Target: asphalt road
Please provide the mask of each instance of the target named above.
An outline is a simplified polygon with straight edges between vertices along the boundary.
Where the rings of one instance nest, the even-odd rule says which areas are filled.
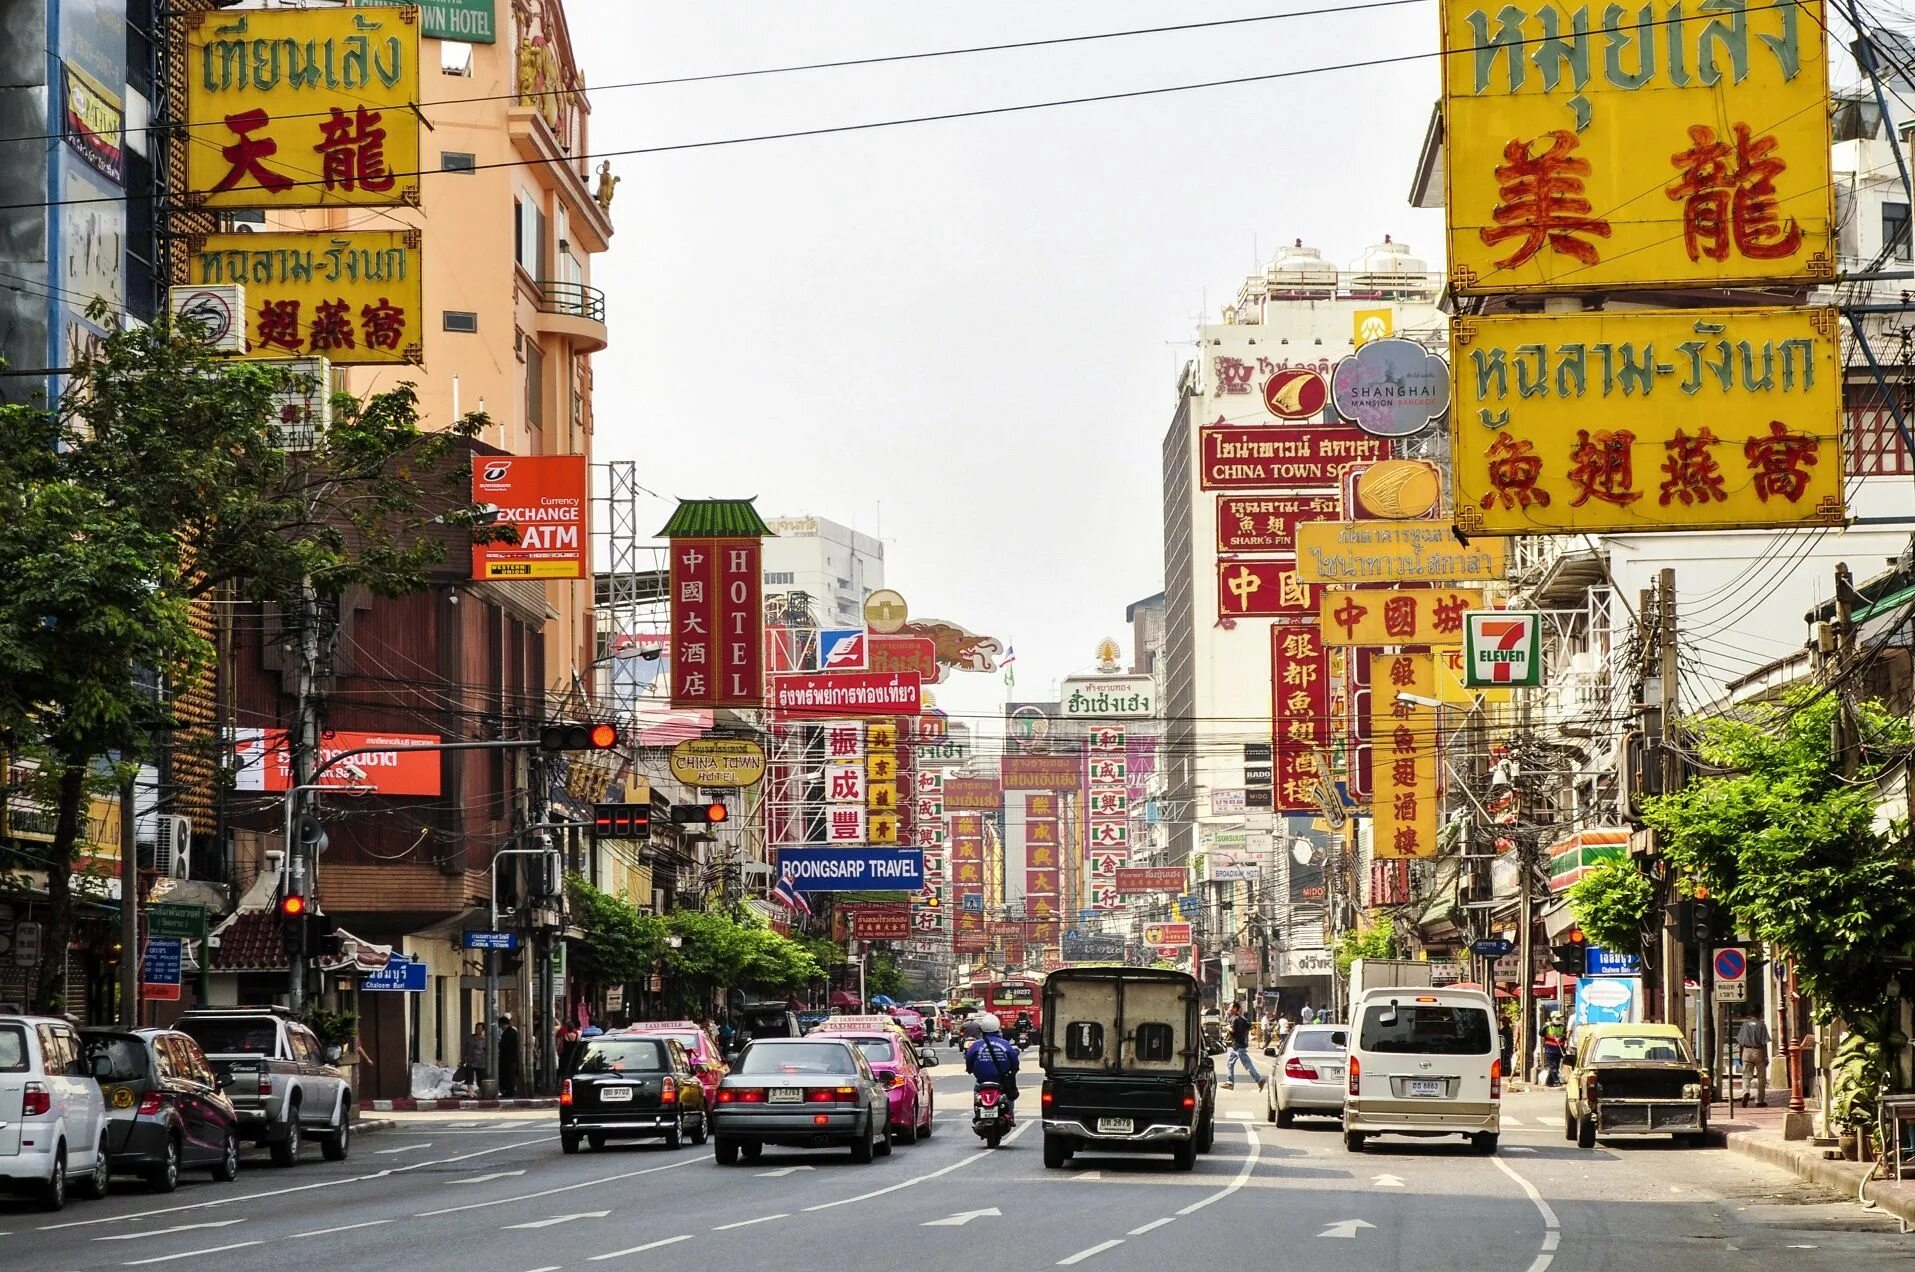
[[[1171,1172],[1166,1159],[1080,1156],[1064,1171],[1043,1170],[1035,1125],[1027,1122],[1001,1150],[988,1153],[968,1130],[968,1084],[954,1073],[940,1079],[937,1135],[868,1166],[853,1166],[847,1153],[771,1149],[754,1164],[720,1169],[707,1148],[671,1151],[647,1142],[562,1157],[553,1114],[407,1116],[397,1130],[356,1140],[351,1161],[276,1170],[251,1158],[234,1186],[190,1178],[171,1196],[154,1196],[127,1179],[103,1202],[74,1201],[59,1215],[42,1215],[26,1200],[0,1198],[0,1267],[10,1272],[203,1267],[235,1272],[313,1268],[487,1272],[607,1272],[735,1267],[846,1272],[904,1266],[1301,1267],[1317,1272],[1397,1270],[1802,1269],[1915,1265],[1915,1236],[1897,1236],[1895,1224],[1739,1155],[1642,1143],[1578,1150],[1562,1138],[1559,1099],[1545,1092],[1511,1097],[1501,1153],[1478,1158],[1457,1141],[1375,1141],[1363,1155],[1348,1154],[1329,1120],[1284,1130],[1264,1124],[1252,1084],[1224,1093],[1216,1150],[1187,1175]]]

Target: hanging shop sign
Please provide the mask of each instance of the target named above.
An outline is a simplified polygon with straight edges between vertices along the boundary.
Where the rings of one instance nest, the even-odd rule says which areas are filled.
[[[1120,894],[1133,894],[1153,892],[1171,892],[1182,893],[1188,889],[1188,869],[1184,867],[1130,867],[1118,866],[1113,873],[1116,887]]]
[[[937,683],[943,679],[947,670],[937,659],[935,644],[927,638],[872,633],[866,639],[869,671],[884,674],[907,672],[917,674],[922,684]]]
[[[1832,307],[1511,315],[1458,320],[1454,325],[1457,409],[1452,422],[1455,521],[1464,534],[1612,533],[1840,525],[1844,520],[1839,316]]]
[[[1330,743],[1330,672],[1322,630],[1300,623],[1272,625],[1272,789],[1274,809],[1286,812],[1314,812],[1316,807],[1317,754]]]
[[[1356,428],[1305,426],[1287,427],[1218,425],[1199,428],[1200,484],[1204,490],[1334,488],[1342,471],[1354,464],[1374,462],[1387,456],[1387,443]]]
[[[1316,591],[1300,575],[1295,558],[1278,558],[1267,560],[1232,560],[1216,562],[1219,618],[1306,616],[1314,613]]]
[[[1323,376],[1312,369],[1301,367],[1290,367],[1277,370],[1264,381],[1263,394],[1266,409],[1275,417],[1288,421],[1303,421],[1316,419],[1321,415],[1329,399],[1328,387]]]
[[[1293,553],[1295,548],[1295,528],[1300,521],[1334,519],[1341,515],[1341,498],[1333,494],[1224,496],[1217,496],[1217,552],[1224,555],[1250,553]]]
[[[1356,520],[1375,518],[1390,520],[1410,520],[1433,516],[1440,504],[1446,484],[1445,474],[1434,464],[1424,460],[1390,459],[1352,472],[1346,494],[1349,519]]]
[[[1434,522],[1359,521],[1355,522],[1307,522],[1299,525],[1297,565],[1301,578],[1307,582],[1344,584],[1404,582],[1433,583],[1502,578],[1505,572],[1505,545],[1498,539],[1460,544],[1449,526]]]
[[[672,628],[671,698],[674,708],[761,710],[764,704],[764,654],[762,588],[762,539],[755,536],[676,536],[668,534],[670,557],[669,578]]]
[[[1067,678],[1060,687],[1060,710],[1063,717],[1085,719],[1148,717],[1154,713],[1157,699],[1154,678],[1148,675],[1100,675]]]
[[[1466,615],[1466,638],[1464,644],[1465,687],[1493,687],[1497,688],[1536,687],[1541,683],[1541,616],[1535,612],[1487,611]]]
[[[244,322],[237,325],[244,339],[243,355],[250,358],[326,357],[335,365],[419,364],[423,363],[421,237],[417,229],[294,233],[231,233],[187,236],[186,268],[195,295],[231,285],[243,288]]]
[[[186,110],[186,202],[205,207],[274,208],[418,204],[420,200],[420,47],[417,9],[281,9],[195,11],[184,15]]]
[[[1324,643],[1335,646],[1352,645],[1456,645],[1463,641],[1465,613],[1484,608],[1484,593],[1478,589],[1324,589],[1319,608],[1319,621]]]
[[[1148,945],[1157,946],[1187,946],[1191,941],[1191,923],[1158,923],[1144,925],[1143,930],[1143,942]]]
[[[1429,653],[1401,653],[1382,656],[1372,661],[1370,724],[1373,749],[1371,781],[1374,831],[1373,854],[1377,859],[1434,856],[1438,821],[1437,776],[1437,726],[1434,708],[1406,698],[1431,698],[1434,691],[1434,665]]]
[[[697,787],[730,788],[754,786],[762,779],[766,764],[765,752],[760,744],[752,740],[715,738],[682,740],[673,747],[669,761],[673,778],[688,786]]]
[[[115,183],[123,183],[124,106],[121,98],[73,63],[63,60],[60,64],[64,117],[64,140],[102,176]]]
[[[417,0],[421,25],[421,34],[426,38],[450,40],[474,44],[489,44],[497,42],[496,15],[497,0]],[[413,0],[357,0],[363,6],[404,7]]]
[[[772,705],[775,710],[787,716],[878,716],[917,715],[921,709],[920,681],[914,673],[847,672],[832,674],[801,674],[773,676]]]
[[[587,519],[588,476],[585,456],[474,456],[472,467],[472,499],[475,504],[497,508],[500,522],[516,528],[517,541],[474,544],[472,548],[472,578],[479,580],[522,579],[583,579],[589,577]],[[713,561],[701,556],[698,576],[717,586]],[[679,648],[674,646],[672,666],[675,677],[688,670]],[[678,590],[679,562],[675,555],[672,568],[675,598]],[[702,649],[692,669],[709,665]],[[708,584],[700,582],[700,595]]]
[[[1365,342],[1356,352],[1339,360],[1331,383],[1337,413],[1371,435],[1388,438],[1405,437],[1419,433],[1442,416],[1450,401],[1449,364],[1414,340],[1387,338]]]
[[[382,796],[440,796],[442,788],[443,752],[408,748],[432,747],[444,741],[439,735],[326,730],[319,737],[317,764],[338,760],[316,780],[325,788],[360,788],[362,792]],[[243,726],[230,731],[234,768],[233,789],[242,792],[286,792],[294,783],[294,764],[286,730]],[[365,751],[348,759],[338,758],[355,751]]]
[[[917,849],[866,847],[788,847],[774,849],[773,872],[779,876],[788,873],[799,891],[921,891],[923,887],[923,854]]]
[[[1542,0],[1493,5],[1483,0],[1444,0],[1442,15],[1444,140],[1449,272],[1454,289],[1469,294],[1575,289],[1704,288],[1829,280],[1836,270],[1826,27],[1823,1],[1706,4],[1689,13]]]

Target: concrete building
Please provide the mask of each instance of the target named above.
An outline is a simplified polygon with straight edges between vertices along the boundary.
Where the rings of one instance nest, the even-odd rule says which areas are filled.
[[[863,598],[884,585],[884,547],[879,539],[813,514],[767,518],[767,524],[776,537],[765,540],[763,552],[764,590],[768,604],[775,597],[801,593],[808,597],[811,612],[821,626],[861,626]]]

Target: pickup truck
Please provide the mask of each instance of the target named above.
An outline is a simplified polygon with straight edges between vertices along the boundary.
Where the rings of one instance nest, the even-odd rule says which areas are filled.
[[[1669,1134],[1690,1147],[1707,1145],[1710,1083],[1703,1069],[1692,1060],[1680,1030],[1668,1024],[1589,1024],[1579,1030],[1567,1058],[1570,1068],[1565,1086],[1565,1136],[1584,1148],[1593,1148],[1598,1138]]]
[[[175,1028],[195,1039],[218,1076],[229,1080],[224,1090],[237,1113],[240,1138],[250,1143],[267,1145],[275,1166],[293,1166],[308,1133],[319,1139],[326,1160],[345,1161],[350,1144],[352,1096],[345,1074],[336,1067],[337,1049],[323,1049],[312,1031],[278,1007],[199,1008],[185,1014]]]
[[[1192,1170],[1197,1153],[1209,1152],[1214,1138],[1215,1064],[1203,1047],[1197,982],[1182,972],[1134,967],[1084,967],[1054,971],[1045,981],[1040,1058],[1045,1076],[1041,1096],[1045,1167],[1062,1168],[1078,1151],[1169,1153],[1177,1170]]]

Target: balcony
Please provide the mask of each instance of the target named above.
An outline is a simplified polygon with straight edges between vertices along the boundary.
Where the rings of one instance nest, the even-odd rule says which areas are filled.
[[[543,281],[538,284],[537,327],[540,332],[560,335],[571,341],[577,353],[594,353],[607,348],[608,339],[605,321],[605,299],[602,290],[580,283]]]

